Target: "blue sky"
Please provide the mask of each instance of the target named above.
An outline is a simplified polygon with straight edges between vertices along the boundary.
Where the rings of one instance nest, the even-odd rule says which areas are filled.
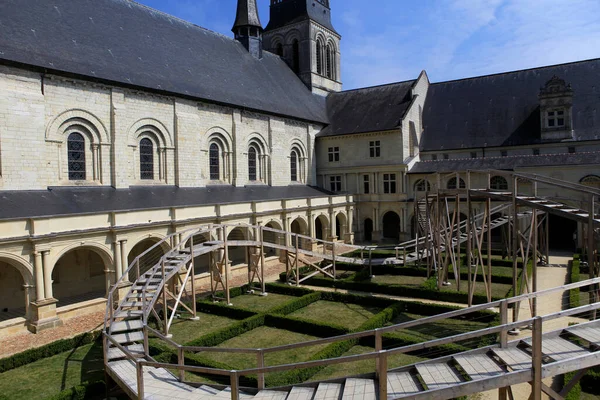
[[[416,78],[422,69],[426,70],[432,82],[442,81],[600,57],[600,1],[596,0],[381,0],[377,1],[351,0],[330,0],[334,26],[342,36],[342,78],[344,90]],[[207,28],[230,36],[237,0],[137,0],[142,3]],[[266,26],[269,16],[269,0],[257,0],[262,24]]]

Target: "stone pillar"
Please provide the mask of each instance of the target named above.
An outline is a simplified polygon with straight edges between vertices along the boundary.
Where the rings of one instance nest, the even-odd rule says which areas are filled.
[[[121,249],[120,242],[115,240],[114,245],[114,259],[116,278],[117,281],[121,278],[122,274],[122,264]]]
[[[328,240],[331,241],[336,241],[336,222],[335,213],[332,211],[330,211],[329,216],[330,222],[329,231],[329,235]]]
[[[373,209],[373,222],[374,230],[372,234],[372,240],[375,241],[380,241],[383,237],[380,226],[379,217],[379,210],[376,206]]]
[[[36,297],[36,301],[40,301],[45,299],[44,281],[43,272],[42,256],[41,252],[37,251],[35,253],[34,251],[35,261],[34,265],[35,273]]]
[[[120,243],[120,247],[121,263],[122,273],[124,273],[128,268],[129,267],[128,263],[128,259],[127,254],[128,256],[127,247],[127,240],[121,240]],[[124,278],[128,281],[127,277]]]
[[[44,250],[35,252],[36,285],[40,284],[38,275],[43,272],[43,278],[41,283],[43,286],[43,294],[40,293],[40,289],[36,287],[36,295],[45,297],[42,299],[38,298],[35,302],[30,303],[29,310],[29,314],[30,318],[27,325],[28,330],[35,333],[62,325],[62,321],[57,317],[56,308],[57,300],[52,297],[52,290],[51,267],[48,257],[50,250]]]

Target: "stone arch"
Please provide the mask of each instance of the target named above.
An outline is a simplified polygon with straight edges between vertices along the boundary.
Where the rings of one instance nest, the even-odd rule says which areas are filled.
[[[321,240],[327,240],[329,235],[329,219],[327,215],[322,213],[315,218],[315,232],[314,234],[316,239]]]
[[[588,186],[594,188],[600,188],[600,177],[596,175],[588,175],[584,177],[578,182],[582,185]]]
[[[27,317],[27,311],[30,303],[34,298],[32,267],[28,262],[20,257],[7,253],[0,253],[0,321],[6,320],[18,317]]]
[[[45,135],[46,140],[51,142],[64,143],[65,139],[64,133],[69,127],[78,125],[83,127],[90,133],[90,139],[92,143],[110,143],[110,137],[106,127],[99,118],[87,111],[80,109],[70,109],[58,115],[47,127]]]
[[[229,254],[229,261],[232,266],[243,264],[247,264],[248,258],[247,250],[247,246],[232,246],[228,246]],[[230,228],[227,233],[227,241],[243,241],[248,240],[249,235],[249,231],[247,226],[238,226]]]
[[[129,129],[127,134],[129,146],[136,147],[139,145],[139,140],[145,132],[150,132],[159,147],[163,148],[174,148],[174,143],[171,134],[166,126],[158,120],[153,118],[143,118],[134,123]]]
[[[194,271],[195,275],[198,275],[210,272],[210,261],[211,257],[210,253],[205,254],[194,257]],[[186,241],[185,246],[189,248],[191,239],[193,241],[194,247],[203,243],[212,241],[213,239],[212,235],[210,231],[206,231],[195,234]]]
[[[279,233],[265,230],[263,232],[263,239],[265,243],[270,243],[278,245],[284,245],[285,240],[285,236],[283,233]],[[277,230],[283,230],[283,225],[281,221],[277,219],[271,219],[263,225],[266,227]],[[265,246],[265,256],[269,257],[274,256],[278,256],[281,254],[281,250],[269,246]]]
[[[84,244],[79,243],[70,245],[62,249],[54,258],[54,264],[51,270],[52,273],[57,262],[66,254],[71,251],[80,248],[88,248],[97,252],[101,258],[102,258],[106,265],[113,265],[113,256],[111,250],[106,246],[102,244],[93,242],[84,242]]]
[[[56,259],[52,269],[52,297],[58,299],[58,305],[63,306],[105,296],[107,288],[107,271],[111,270],[112,262],[112,257],[105,247],[94,243],[86,243],[82,245],[70,246],[62,251]],[[45,297],[50,297],[48,292]]]
[[[335,217],[336,219],[335,223],[336,229],[335,235],[338,239],[339,240],[344,240],[344,235],[347,233],[348,229],[347,225],[348,221],[348,218],[345,212],[338,212]]]
[[[384,213],[382,219],[382,225],[383,229],[382,234],[384,239],[390,239],[399,240],[400,234],[400,216],[394,211],[389,211]]]
[[[285,34],[284,39],[284,45],[290,45],[292,44],[294,40],[296,40],[300,41],[301,35],[300,31],[296,29],[291,30]]]
[[[260,134],[255,132],[250,135],[247,140],[246,150],[248,157],[248,180],[252,182],[267,182],[268,176],[268,172],[270,168],[270,160],[268,156],[269,153],[267,143],[263,136]]]
[[[205,167],[209,174],[208,178],[213,181],[231,182],[233,168],[233,164],[231,155],[234,151],[233,140],[230,134],[220,127],[213,127],[206,132],[208,133],[201,138],[202,145],[201,149],[207,152],[207,155]],[[214,148],[214,161],[213,158],[213,146]]]
[[[128,261],[128,265],[122,267],[127,268],[136,257],[141,254],[149,248],[160,242],[159,246],[162,253],[165,254],[171,250],[171,246],[168,242],[163,240],[167,237],[157,233],[148,234],[138,237],[134,240],[129,243],[129,252],[127,256]],[[146,249],[142,251],[137,253],[133,251],[136,247],[140,248],[146,246],[139,246],[142,244],[150,245]]]

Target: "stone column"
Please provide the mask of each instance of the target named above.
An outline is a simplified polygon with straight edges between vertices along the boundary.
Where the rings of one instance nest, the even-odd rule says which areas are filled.
[[[121,249],[120,242],[115,240],[114,245],[114,259],[116,278],[117,281],[121,278],[122,274],[122,264]]]
[[[37,251],[35,253],[34,251],[35,261],[34,265],[35,273],[36,297],[36,301],[40,301],[45,299],[44,282],[43,271],[42,256],[41,252]]]
[[[121,240],[120,243],[121,262],[122,274],[127,270],[129,266],[128,263],[128,259],[127,254],[128,256],[127,247],[127,240]],[[126,281],[127,279],[129,277],[126,277]]]
[[[48,261],[49,251],[42,251],[42,261],[44,273],[44,290],[46,299],[52,299],[53,297],[52,287],[51,268]]]

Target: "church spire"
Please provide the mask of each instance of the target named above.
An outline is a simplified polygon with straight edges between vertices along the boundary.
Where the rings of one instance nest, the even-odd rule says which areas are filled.
[[[246,49],[256,58],[262,58],[262,37],[263,29],[259,18],[256,0],[238,0],[236,18],[235,22],[232,29],[236,40],[243,44]]]

